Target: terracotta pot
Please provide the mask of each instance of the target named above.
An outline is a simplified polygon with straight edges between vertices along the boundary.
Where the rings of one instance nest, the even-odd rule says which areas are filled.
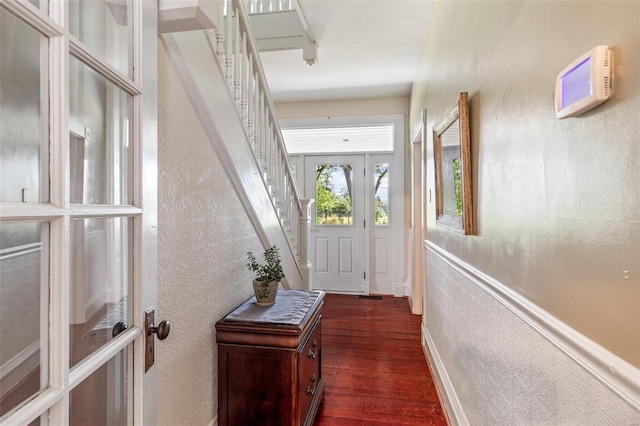
[[[276,300],[277,290],[279,282],[273,281],[265,284],[261,281],[255,279],[253,282],[254,293],[256,298],[256,304],[260,306],[270,306],[274,304]]]

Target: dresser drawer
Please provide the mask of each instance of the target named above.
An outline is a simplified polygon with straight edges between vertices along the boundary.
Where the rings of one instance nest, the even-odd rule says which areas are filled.
[[[309,338],[300,353],[298,353],[298,388],[299,414],[299,424],[302,425],[308,410],[314,397],[323,387],[321,380],[321,322],[319,318],[317,323]]]

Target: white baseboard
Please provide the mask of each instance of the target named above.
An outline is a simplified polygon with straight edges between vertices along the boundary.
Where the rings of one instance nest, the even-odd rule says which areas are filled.
[[[460,401],[453,385],[449,377],[430,334],[427,328],[422,323],[422,344],[424,352],[432,368],[432,372],[434,376],[445,411],[447,417],[451,426],[465,426],[469,424]]]

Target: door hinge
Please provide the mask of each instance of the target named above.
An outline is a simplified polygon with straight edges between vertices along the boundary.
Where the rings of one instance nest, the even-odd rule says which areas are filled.
[[[363,172],[364,176],[366,176],[366,167],[364,170],[364,174]]]
[[[364,220],[364,226],[366,229],[366,220]]]
[[[366,280],[366,272],[367,271],[363,272],[364,279]]]

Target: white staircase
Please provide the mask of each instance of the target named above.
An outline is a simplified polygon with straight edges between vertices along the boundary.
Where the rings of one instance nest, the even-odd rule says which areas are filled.
[[[264,75],[243,2],[236,0],[219,1],[220,8],[217,29],[177,32],[163,35],[162,38],[206,130],[210,141],[221,159],[234,189],[238,195],[264,247],[279,246],[286,278],[284,284],[287,288],[310,289],[309,274],[310,266],[307,255],[307,239],[309,215],[309,201],[300,198]]]

